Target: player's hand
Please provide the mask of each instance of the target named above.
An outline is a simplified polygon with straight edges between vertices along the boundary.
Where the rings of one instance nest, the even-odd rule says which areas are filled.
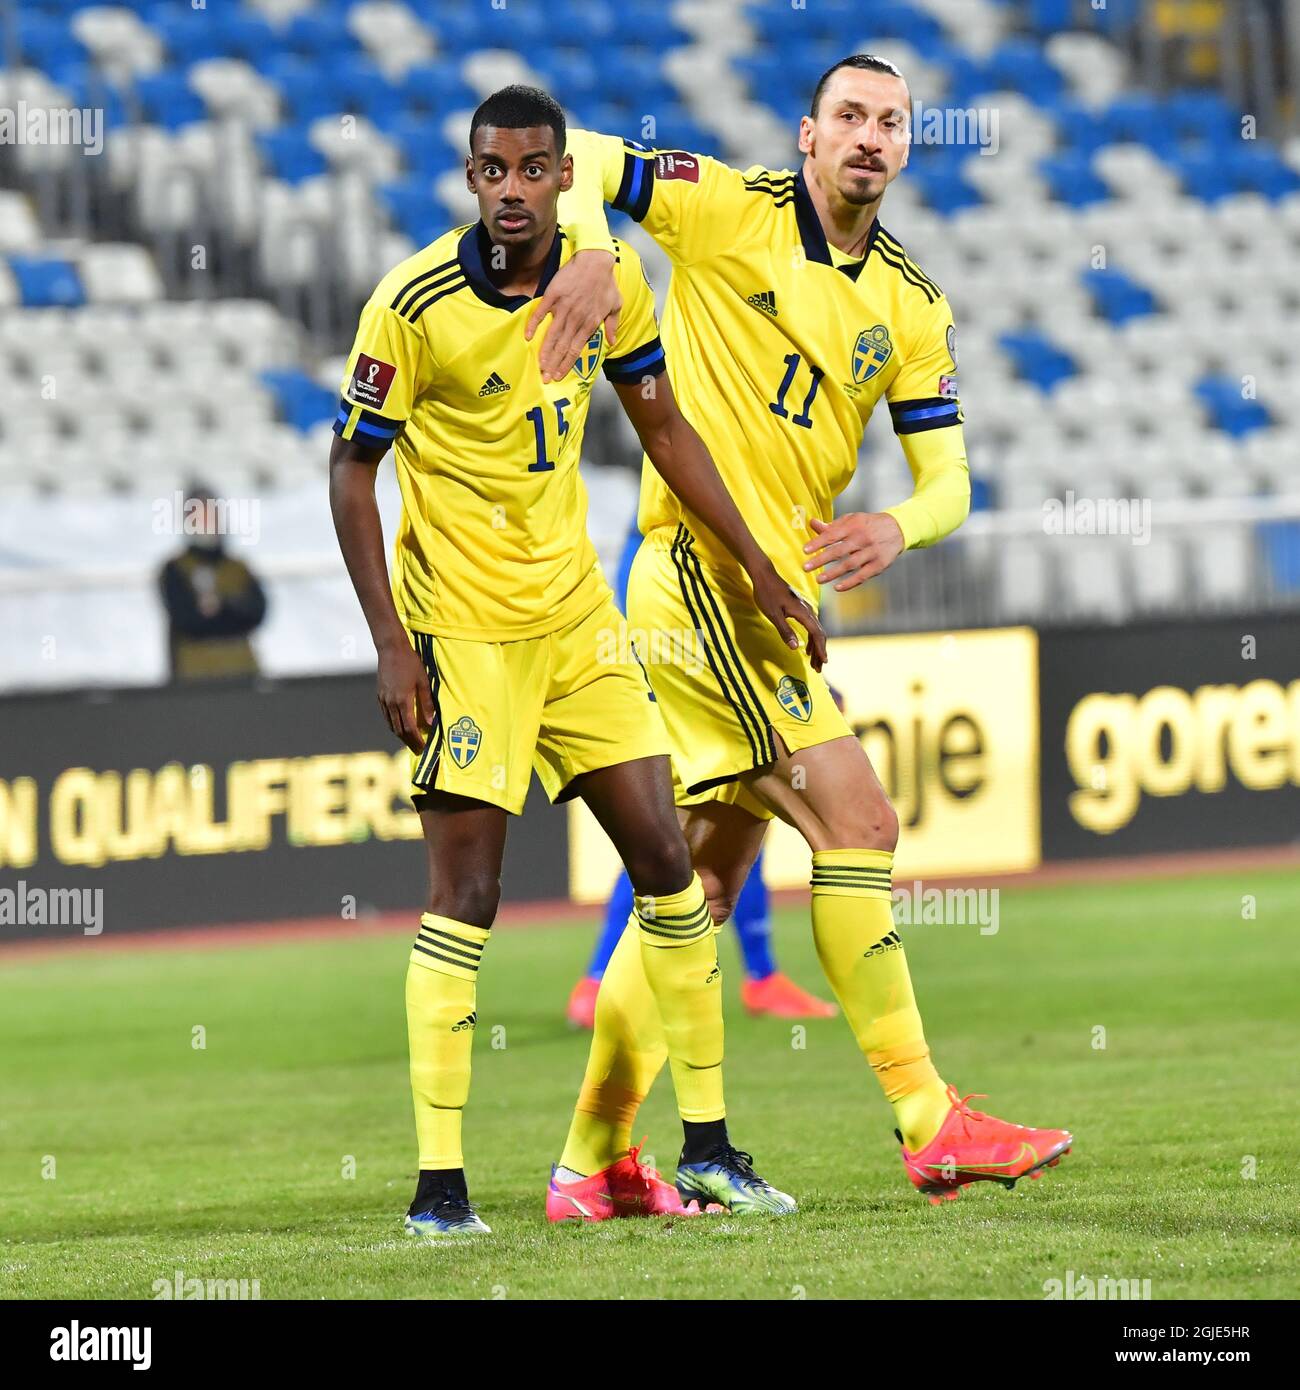
[[[804,564],[805,571],[819,570],[817,577],[820,584],[833,583],[836,591],[850,590],[883,572],[905,548],[904,536],[896,520],[887,513],[851,513],[827,523],[813,517],[809,523],[816,534],[803,548],[805,553],[814,556]]]
[[[807,635],[806,646],[813,669],[820,672],[827,659],[826,634],[810,604],[800,595],[768,564],[756,573],[751,573],[756,605],[772,623],[787,646],[797,651],[802,643],[789,624],[791,620],[805,629]]]
[[[589,250],[576,253],[554,276],[530,317],[525,329],[525,338],[530,341],[546,316],[551,315],[552,321],[543,338],[539,359],[543,382],[561,379],[569,372],[583,347],[603,322],[607,346],[614,347],[622,300],[614,274],[614,255],[607,251]]]
[[[407,747],[417,754],[422,751],[434,719],[435,709],[430,683],[423,663],[409,642],[403,640],[381,648],[379,652],[377,687],[378,700],[390,729]]]

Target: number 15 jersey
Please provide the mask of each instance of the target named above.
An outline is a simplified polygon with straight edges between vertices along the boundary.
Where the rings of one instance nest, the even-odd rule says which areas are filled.
[[[616,243],[616,275],[624,305],[615,356],[598,328],[565,378],[543,385],[537,359],[544,333],[527,342],[523,331],[533,299],[500,294],[486,274],[494,248],[482,222],[445,234],[386,275],[365,307],[344,376],[335,432],[345,439],[380,448],[393,444],[403,506],[392,577],[395,605],[408,629],[444,637],[506,642],[543,636],[583,619],[610,595],[587,531],[587,493],[577,468],[592,386],[600,369],[615,383],[639,382],[665,371],[650,287],[634,249]],[[573,249],[560,229],[539,282],[539,296]]]

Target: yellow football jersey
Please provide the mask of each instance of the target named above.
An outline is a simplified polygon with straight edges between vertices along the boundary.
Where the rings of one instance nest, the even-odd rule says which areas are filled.
[[[614,382],[638,382],[665,370],[651,292],[638,256],[628,245],[616,245],[618,283],[624,304],[616,358],[609,356],[603,330],[598,329],[565,379],[543,384],[537,361],[543,334],[526,343],[523,331],[533,299],[501,295],[485,273],[493,247],[482,222],[446,234],[385,275],[364,310],[342,384],[342,402],[334,428],[343,438],[377,446],[393,443],[403,506],[392,579],[396,610],[410,629],[442,636],[500,642],[542,636],[581,619],[610,593],[587,532],[587,493],[577,468],[592,386],[599,370]],[[573,249],[563,230],[557,233],[538,288],[539,295]]]
[[[614,137],[573,130],[574,188],[561,197],[561,217],[585,246],[599,244],[603,200],[639,221],[667,252],[674,266],[661,327],[674,391],[685,414],[705,441],[740,511],[781,572],[816,602],[816,575],[802,573],[809,518],[831,519],[833,502],[852,478],[866,421],[883,395],[918,487],[912,498],[892,509],[909,547],[931,544],[964,520],[969,497],[957,386],[953,320],[947,299],[884,228],[874,224],[864,257],[854,260],[829,246],[800,173],[752,168],[742,173],[712,159],[683,152],[651,151]],[[643,533],[685,519],[708,562],[725,570],[735,563],[706,529],[695,525],[646,460],[638,521]],[[941,450],[933,431],[949,432]]]

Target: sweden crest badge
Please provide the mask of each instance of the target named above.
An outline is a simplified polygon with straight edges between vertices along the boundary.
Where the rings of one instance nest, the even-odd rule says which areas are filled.
[[[887,362],[893,351],[893,347],[887,327],[880,323],[859,334],[852,355],[852,368],[854,381],[862,385],[876,375]]]
[[[812,710],[811,696],[805,683],[799,679],[788,676],[783,676],[775,691],[778,702],[786,712],[802,722],[807,722],[810,718]]]
[[[590,381],[593,377],[600,360],[603,343],[603,326],[597,328],[579,353],[573,369],[583,381]]]
[[[447,730],[447,745],[457,766],[463,769],[469,766],[477,755],[482,739],[482,731],[469,715],[463,715]]]

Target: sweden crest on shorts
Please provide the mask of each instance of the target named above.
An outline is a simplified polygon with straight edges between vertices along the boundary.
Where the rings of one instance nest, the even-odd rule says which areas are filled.
[[[597,328],[579,353],[574,365],[574,369],[583,381],[590,381],[599,365],[603,343],[603,326]]]
[[[803,681],[787,675],[782,678],[776,689],[777,701],[786,712],[802,722],[807,722],[810,718],[812,710],[812,703],[808,688]]]
[[[482,739],[482,731],[469,715],[463,715],[450,726],[447,732],[447,745],[457,766],[463,769],[469,766],[477,755]]]
[[[884,324],[877,324],[859,335],[852,354],[852,367],[854,382],[863,384],[875,376],[888,360],[893,350],[888,329]]]

